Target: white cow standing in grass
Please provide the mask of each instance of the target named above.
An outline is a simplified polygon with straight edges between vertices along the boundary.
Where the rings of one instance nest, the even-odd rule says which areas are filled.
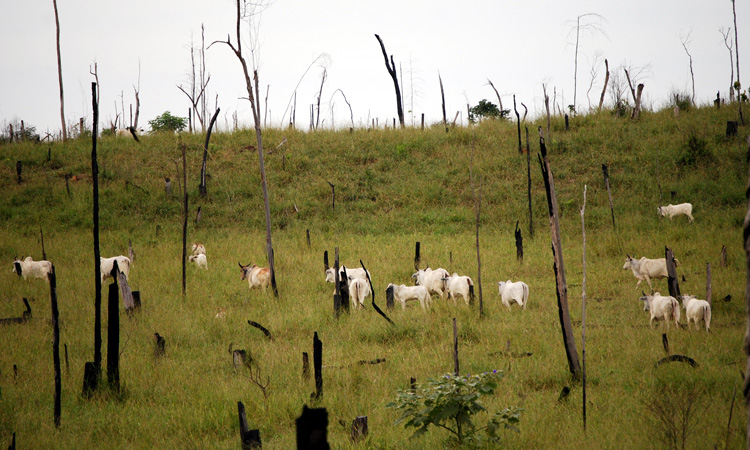
[[[270,287],[271,279],[270,268],[262,268],[254,264],[244,266],[238,262],[238,264],[241,270],[241,280],[248,280],[249,290],[256,286],[261,287],[265,290],[269,285]]]
[[[189,261],[194,263],[198,269],[203,268],[207,270],[208,270],[207,266],[207,262],[206,255],[204,254],[198,254],[196,255],[191,255],[188,257]]]
[[[353,310],[359,307],[364,308],[364,304],[366,297],[372,293],[368,281],[358,277],[349,276],[349,295]]]
[[[506,307],[510,311],[512,302],[518,303],[524,311],[526,309],[529,293],[529,289],[527,284],[521,281],[515,282],[511,282],[511,279],[504,282],[498,282],[499,289],[499,293],[501,296],[502,302]]]
[[[693,295],[681,295],[683,307],[686,311],[688,330],[690,327],[690,321],[692,320],[697,330],[699,329],[698,322],[703,320],[706,331],[710,333],[711,315],[711,306],[708,301],[698,299]]]
[[[442,300],[445,296],[445,279],[449,277],[450,275],[447,270],[440,268],[434,270],[429,268],[421,269],[412,275],[412,279],[414,279],[416,285],[425,287],[431,295],[437,294]]]
[[[345,271],[348,278],[360,278],[366,280],[370,272],[362,268],[351,268],[343,266],[339,266],[339,279],[342,279]],[[330,267],[325,271],[326,277],[326,282],[335,283],[335,268]]]
[[[650,319],[649,326],[652,327],[654,320],[665,322],[667,330],[669,329],[669,322],[673,320],[675,324],[679,329],[680,311],[680,305],[674,297],[668,296],[663,296],[658,292],[653,293],[655,294],[641,297],[639,298],[646,303],[650,312]]]
[[[48,274],[52,273],[52,263],[46,260],[34,261],[31,256],[29,256],[22,260],[17,258],[14,260],[12,272],[25,279],[30,278],[37,278],[48,279]]]
[[[665,216],[669,217],[671,220],[674,216],[681,215],[686,215],[691,223],[693,222],[692,209],[692,203],[681,203],[683,204],[674,205],[670,204],[666,206],[662,206],[658,207],[658,212],[662,217]]]
[[[653,293],[653,288],[651,283],[651,279],[660,279],[668,277],[668,275],[665,258],[653,259],[644,258],[636,259],[627,254],[623,269],[624,270],[631,270],[633,274],[638,280],[637,286],[638,285],[645,280]],[[679,261],[675,258],[675,267],[678,265]]]
[[[118,264],[118,268],[125,276],[127,281],[129,278],[129,274],[131,263],[130,259],[122,254],[118,256],[108,258],[100,257],[101,282],[103,283],[106,279],[112,278],[111,272],[112,272],[115,259]]]
[[[474,297],[474,292],[473,288],[474,284],[471,278],[467,276],[460,276],[455,273],[453,275],[445,279],[445,288],[449,298],[452,299],[455,306],[457,303],[456,296],[462,296],[467,306]]]
[[[431,296],[426,287],[422,286],[411,286],[390,284],[387,287],[386,292],[390,289],[392,289],[394,301],[401,303],[402,309],[406,309],[406,302],[414,300],[418,300],[425,311],[430,305],[432,300]]]

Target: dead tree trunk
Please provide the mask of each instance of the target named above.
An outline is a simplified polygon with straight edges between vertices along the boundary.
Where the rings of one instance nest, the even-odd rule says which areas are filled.
[[[747,212],[743,226],[743,237],[745,254],[746,272],[745,304],[746,308],[746,317],[747,323],[743,346],[747,361],[743,386],[743,393],[745,398],[746,412],[748,419],[746,427],[746,434],[747,442],[750,442],[750,179],[746,190],[747,204]],[[750,156],[750,138],[748,141],[748,147],[746,155]]]
[[[544,139],[540,138],[541,155],[539,160],[545,185],[548,203],[553,253],[559,316],[562,332],[563,340],[570,371],[574,378],[579,378],[581,370],[570,319],[567,296],[567,286],[563,261],[558,209],[554,181],[548,159]]]
[[[528,127],[525,127],[526,135],[527,166],[527,175],[528,185],[527,190],[528,194],[529,216],[529,237],[533,239],[533,221],[532,206],[531,187],[530,164],[530,152]]]
[[[517,128],[518,146],[518,150],[521,155],[523,151],[522,147],[521,134],[520,120],[520,116],[517,109],[516,102],[515,93],[513,96],[513,100],[514,112],[517,118]]]
[[[327,440],[328,412],[325,408],[309,408],[304,404],[301,416],[297,418],[295,422],[296,428],[296,437],[297,449],[312,450],[329,450],[330,446]]]
[[[400,126],[403,128],[405,126],[404,119],[404,115],[402,103],[402,99],[394,61],[392,54],[390,58],[390,64],[389,62],[386,50],[382,41],[378,34],[374,34],[380,45],[388,72],[391,77],[392,78],[395,90],[397,103],[397,112]]]
[[[447,120],[446,111],[445,101],[444,90],[441,76],[439,75],[439,81],[441,92],[442,116],[443,114],[443,125],[447,134],[448,130],[449,131],[447,124]]]
[[[613,228],[616,233],[616,228],[612,197],[610,187],[608,172],[608,168],[606,164],[602,164],[602,170],[604,178],[605,183],[607,190],[611,213],[612,220],[613,224]]]
[[[641,107],[641,102],[642,92],[644,88],[644,84],[640,83],[637,87],[636,97],[635,104],[632,114],[631,118],[635,120],[639,119],[639,114]]]
[[[673,253],[671,249],[665,246],[665,255],[666,265],[668,276],[668,285],[669,295],[676,299],[680,299],[680,291],[677,276],[676,270],[676,266]]]
[[[322,343],[318,337],[317,331],[314,333],[313,348],[313,363],[314,367],[315,391],[312,398],[317,401],[322,397],[323,393],[322,363]]]
[[[456,318],[452,318],[453,336],[453,349],[454,371],[454,375],[457,376],[460,374],[459,366],[458,347],[458,340],[457,327]]]
[[[59,335],[59,314],[56,289],[56,278],[54,265],[52,265],[52,270],[48,277],[50,292],[53,332],[53,356],[54,378],[54,425],[59,430],[61,421],[61,372],[60,368]]]
[[[586,246],[585,223],[584,214],[585,216],[586,196],[587,187],[585,184],[584,189],[584,193],[583,206],[580,212],[582,227],[583,251],[583,270],[582,293],[582,406],[583,427],[586,431],[586,420],[587,422],[586,407],[587,400],[586,391],[586,344],[585,340],[586,332],[586,277],[587,273],[586,256]]]
[[[217,108],[210,122],[205,141],[204,145],[204,149],[201,172],[201,180],[199,188],[200,195],[204,197],[207,195],[206,176],[206,170],[208,151],[209,142],[211,135],[213,127],[220,111],[220,108]]]
[[[188,212],[188,199],[186,177],[186,149],[185,145],[182,145],[183,167],[183,186],[184,190],[183,197],[183,210],[182,249],[182,291],[183,301],[186,297],[186,271],[187,249],[187,234]]]
[[[258,429],[249,429],[247,422],[246,414],[244,405],[242,402],[238,402],[238,411],[241,445],[242,450],[249,450],[262,448],[260,433]]]
[[[95,295],[94,358],[93,366],[94,364],[95,373],[89,376],[88,380],[93,380],[93,384],[87,386],[84,382],[84,391],[96,390],[98,381],[101,377],[101,365],[102,359],[101,348],[102,344],[101,335],[101,268],[99,238],[99,194],[97,148],[98,124],[98,108],[97,85],[94,81],[92,87],[93,119],[92,130],[92,152],[91,156],[92,168],[93,202],[93,233],[94,255]]]
[[[609,60],[605,59],[605,71],[606,71],[604,84],[603,87],[598,108],[600,112],[605,98],[606,89],[609,81],[610,74],[608,66],[608,61]]]
[[[58,66],[58,76],[60,96],[60,109],[63,141],[67,141],[67,130],[64,109],[64,98],[63,81],[61,61],[60,42],[60,28],[58,12],[56,0],[53,0],[54,11],[55,15],[56,33],[57,64]]]
[[[108,332],[107,353],[107,379],[109,386],[119,392],[119,378],[119,298],[117,281],[113,281],[109,286],[108,293],[108,321],[107,328]],[[114,274],[119,272],[116,261],[115,261],[113,270]]]
[[[523,240],[520,228],[519,227],[519,221],[517,221],[514,234],[515,236],[515,242],[517,253],[517,260],[521,263],[523,263]]]

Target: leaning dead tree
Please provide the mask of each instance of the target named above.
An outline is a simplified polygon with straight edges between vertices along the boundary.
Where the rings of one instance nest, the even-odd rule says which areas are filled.
[[[499,93],[492,82],[489,78],[487,80],[489,84],[495,93],[497,97],[500,111],[502,117],[503,106],[500,94]]]
[[[386,67],[393,81],[396,95],[397,107],[397,112],[400,126],[403,128],[405,126],[404,119],[404,115],[402,103],[402,98],[396,71],[393,55],[390,56],[390,63],[388,57],[388,56],[383,43],[378,34],[374,34],[379,43],[384,57]]]
[[[60,109],[62,128],[63,141],[67,141],[67,133],[64,109],[64,99],[63,82],[61,61],[60,42],[60,29],[58,12],[56,0],[53,0],[53,4],[55,16],[56,30],[56,44],[57,54],[58,74],[60,97]]]
[[[579,379],[581,371],[571,323],[568,305],[567,286],[563,261],[559,220],[559,211],[557,203],[554,181],[547,155],[544,138],[540,136],[540,143],[541,155],[539,159],[547,196],[552,243],[552,247],[559,315],[565,349],[570,371],[574,378]]]
[[[193,117],[197,118],[201,125],[202,130],[205,130],[206,108],[206,90],[207,86],[210,81],[210,74],[206,74],[205,63],[205,51],[204,28],[202,24],[201,29],[202,37],[202,44],[200,52],[199,69],[198,75],[196,75],[195,49],[191,43],[190,51],[191,63],[191,71],[189,81],[189,92],[180,85],[176,86],[187,96],[191,103],[193,113]],[[199,104],[201,107],[200,112],[198,108]]]
[[[744,220],[743,231],[744,246],[746,257],[746,288],[745,292],[746,314],[747,325],[746,326],[746,333],[744,339],[744,351],[747,358],[743,390],[748,418],[750,418],[750,177],[747,190],[746,188],[747,204],[747,213]],[[750,419],[747,423],[746,435],[749,443],[750,441]],[[750,156],[750,137],[748,143],[747,155]]]
[[[605,59],[605,79],[599,103],[598,109],[600,112],[603,105],[603,104],[608,83],[609,83],[610,74],[608,66],[608,61],[609,60]]]
[[[631,113],[631,119],[638,119],[641,105],[641,97],[644,86],[643,82],[637,85],[637,91],[635,90],[631,81],[630,75],[627,69],[624,69],[629,87],[634,101],[634,107]],[[692,68],[692,62],[691,65]]]
[[[259,13],[253,9],[260,5],[243,3],[244,7],[250,6],[250,10],[244,10],[244,16],[241,6],[241,0],[236,0],[236,47],[231,41],[229,35],[226,41],[214,41],[226,44],[234,53],[242,67],[251,108],[253,115],[259,161],[259,166],[264,203],[266,227],[266,247],[271,277],[271,282],[274,296],[278,298],[278,292],[275,275],[273,246],[272,245],[270,210],[264,162],[264,155],[261,128],[261,117],[260,112],[258,71],[254,68],[252,78],[246,61],[243,55],[241,45],[241,21],[243,17],[250,18]],[[251,22],[250,31],[254,31]]]

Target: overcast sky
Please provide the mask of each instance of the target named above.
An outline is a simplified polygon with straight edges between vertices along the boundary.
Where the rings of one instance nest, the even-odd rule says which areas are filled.
[[[466,103],[476,105],[482,98],[497,103],[496,95],[486,83],[489,78],[501,94],[504,108],[512,108],[512,94],[528,106],[530,115],[541,113],[543,82],[562,108],[574,101],[575,17],[589,13],[580,23],[598,25],[599,32],[579,34],[577,103],[579,112],[597,104],[604,77],[604,57],[615,74],[624,65],[644,69],[640,74],[646,107],[663,108],[671,91],[692,92],[689,58],[680,42],[688,37],[687,48],[692,55],[697,102],[710,103],[719,91],[727,97],[730,77],[729,53],[719,29],[733,27],[731,0],[634,0],[627,2],[584,0],[473,1],[407,0],[351,1],[336,0],[275,0],[260,16],[258,55],[261,97],[268,95],[267,124],[276,126],[289,121],[288,104],[297,88],[297,128],[309,129],[311,103],[315,103],[324,66],[329,74],[322,91],[321,114],[323,126],[349,127],[350,113],[339,88],[351,104],[356,127],[377,118],[380,126],[396,117],[395,92],[374,33],[380,34],[402,77],[404,107],[407,124],[418,123],[423,112],[429,125],[442,117],[438,73],[442,77],[449,120],[460,110],[459,120],[466,121]],[[177,86],[189,87],[190,44],[200,47],[202,23],[207,45],[216,40],[234,39],[235,9],[233,1],[170,0],[114,2],[86,0],[58,0],[66,118],[70,124],[83,117],[91,124],[91,69],[97,63],[100,83],[100,129],[112,122],[123,101],[127,123],[140,68],[140,125],[148,131],[148,121],[166,111],[186,118],[190,103]],[[61,130],[53,2],[3,0],[0,33],[0,127],[21,119],[41,132]],[[208,95],[211,112],[218,100],[220,130],[230,127],[235,110],[242,125],[249,126],[252,120],[240,64],[227,46],[218,44],[206,51],[206,69],[210,76]],[[750,77],[747,68],[750,26],[748,1],[737,1],[741,76]],[[599,54],[596,79],[589,94],[592,65]]]

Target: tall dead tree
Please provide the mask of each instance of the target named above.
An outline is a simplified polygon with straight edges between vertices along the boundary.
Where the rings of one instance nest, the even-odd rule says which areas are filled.
[[[206,97],[207,95],[206,90],[207,86],[210,81],[210,74],[206,74],[205,67],[205,59],[204,28],[201,24],[202,40],[202,44],[199,56],[200,60],[198,62],[199,72],[196,76],[196,67],[195,56],[196,50],[191,42],[190,52],[191,62],[191,71],[189,81],[189,92],[180,85],[176,86],[190,99],[193,115],[200,123],[202,130],[205,130]],[[201,110],[197,109],[200,104]],[[197,75],[199,79],[195,79]]]
[[[481,209],[482,186],[481,177],[479,178],[477,190],[478,190],[478,196],[475,190],[475,185],[473,171],[473,164],[475,143],[473,140],[472,145],[472,149],[470,169],[470,182],[474,206],[475,220],[476,253],[477,255],[477,282],[479,293],[479,304],[480,316],[484,314],[483,307],[483,302],[481,276],[481,261],[480,254],[479,233]],[[474,141],[476,138],[474,135]]]
[[[382,40],[381,39],[378,34],[374,34],[380,45],[388,72],[393,81],[396,95],[397,105],[397,112],[400,126],[403,128],[405,126],[404,119],[404,115],[402,103],[402,98],[396,71],[393,55],[390,58],[390,63]]]
[[[99,192],[98,173],[97,150],[98,120],[98,86],[96,82],[92,82],[92,89],[93,116],[92,133],[92,151],[91,155],[92,173],[93,197],[93,228],[94,262],[95,296],[94,357],[95,379],[91,389],[96,389],[98,381],[101,377],[101,366],[102,358],[101,349],[102,345],[101,334],[101,267],[99,237]]]
[[[439,75],[439,82],[441,93],[441,104],[442,106],[443,124],[446,132],[450,131],[449,130],[447,125],[447,121],[446,110],[445,101],[444,90],[441,76]]]
[[[518,151],[521,155],[523,152],[521,137],[520,116],[517,109],[516,102],[515,93],[513,96],[513,101],[514,111],[517,118],[517,129],[518,147]]]
[[[693,68],[693,61],[692,56],[689,51],[687,45],[690,41],[690,33],[688,33],[687,36],[680,36],[681,44],[689,58],[689,65],[691,77],[692,85],[692,90],[691,103],[695,106],[695,80]]]
[[[731,0],[732,4],[734,24],[735,44],[735,60],[737,72],[737,81],[735,84],[737,88],[737,94],[738,100],[741,100],[740,95],[741,84],[740,79],[740,71],[738,45],[738,38],[736,14],[735,0]],[[742,101],[738,101],[739,109],[740,123],[744,126],[744,120],[742,110]]]
[[[579,44],[581,31],[592,34],[601,33],[606,35],[599,25],[597,21],[603,19],[603,17],[595,13],[587,13],[577,16],[575,23],[575,27],[571,27],[568,36],[575,30],[575,47],[574,70],[574,87],[573,110],[574,115],[578,111],[577,104],[577,72],[578,62]],[[588,17],[594,17],[593,21],[581,24],[581,19]]]
[[[57,53],[58,75],[60,98],[60,109],[63,141],[67,141],[67,131],[64,110],[64,98],[63,81],[61,61],[60,42],[60,28],[58,12],[56,0],[53,0],[53,4],[55,16],[56,30],[56,45]]]
[[[204,144],[204,149],[201,172],[201,180],[199,188],[200,195],[204,197],[207,195],[206,176],[206,169],[209,143],[212,131],[217,118],[221,108],[217,108],[210,122],[206,137]]]
[[[598,109],[600,112],[603,105],[603,104],[608,83],[609,83],[610,72],[609,71],[608,65],[608,61],[609,60],[605,59],[605,79],[599,103]]]
[[[527,166],[527,179],[528,183],[527,190],[528,194],[529,216],[529,237],[533,239],[533,221],[532,206],[531,187],[530,164],[530,155],[529,136],[528,127],[525,127],[526,137]]]
[[[563,261],[559,220],[559,211],[557,203],[554,181],[547,155],[546,147],[544,139],[540,137],[540,147],[541,155],[539,159],[547,195],[555,276],[559,316],[563,340],[570,371],[574,378],[579,378],[581,371],[569,313],[567,293],[567,286]]]
[[[242,67],[249,99],[253,113],[260,173],[264,203],[266,227],[266,248],[271,276],[271,282],[274,296],[278,298],[278,291],[276,282],[271,230],[271,223],[269,201],[266,179],[260,115],[259,90],[258,70],[254,68],[252,78],[241,48],[241,22],[242,16],[241,4],[251,8],[250,11],[245,11],[247,17],[251,18],[255,13],[254,8],[260,6],[256,4],[249,4],[236,0],[236,47],[230,40],[229,35],[226,41],[215,41],[226,44],[234,53]],[[250,26],[251,32],[255,30]]]
[[[503,106],[500,94],[499,93],[492,82],[490,81],[492,80],[487,79],[488,83],[492,88],[496,95],[498,100],[500,112],[502,117],[503,107]]]
[[[637,92],[633,85],[634,82],[631,82],[631,78],[629,73],[627,69],[624,69],[629,87],[634,101],[634,107],[631,113],[631,119],[638,119],[641,105],[641,96],[644,86],[643,82],[637,85]]]
[[[321,75],[321,82],[319,91],[317,97],[317,107],[316,111],[317,111],[315,123],[315,130],[319,129],[320,121],[320,105],[324,84],[327,79],[327,69],[323,66],[323,71]]]
[[[585,342],[586,322],[586,268],[586,246],[585,223],[584,214],[585,216],[586,196],[587,186],[584,184],[583,205],[580,211],[582,227],[583,251],[583,270],[582,293],[582,390],[583,410],[582,408],[583,423],[584,431],[586,428],[586,404],[587,400],[586,395],[586,346]]]
[[[734,65],[732,49],[733,45],[730,37],[731,27],[725,31],[723,27],[719,30],[723,37],[725,45],[729,52],[730,60],[730,79],[729,90],[730,102],[734,102]]]
[[[746,357],[746,365],[745,376],[743,386],[743,391],[745,399],[746,413],[748,418],[746,428],[746,438],[748,443],[750,443],[750,176],[746,189],[747,207],[747,212],[744,220],[743,229],[743,235],[744,247],[746,258],[746,282],[745,295],[746,317],[746,331],[744,339],[744,350]],[[748,138],[748,145],[746,157],[750,157],[750,138]]]

